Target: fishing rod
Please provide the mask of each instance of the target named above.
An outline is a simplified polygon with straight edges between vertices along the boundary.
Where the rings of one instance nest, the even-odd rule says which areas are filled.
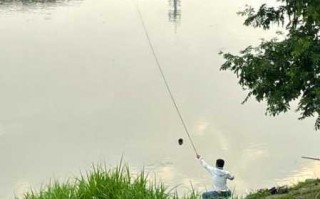
[[[193,149],[196,154],[198,155],[198,153],[190,135],[186,124],[183,118],[175,99],[172,93],[167,80],[164,73],[159,60],[157,56],[154,48],[149,35],[145,24],[141,13],[139,8],[138,4],[136,4],[137,10],[143,27],[145,35],[147,39],[151,50],[154,57],[160,73],[165,84],[166,88],[168,92],[179,117],[185,131],[189,139]]]
[[[301,158],[307,159],[320,161],[320,158],[316,158],[303,156]]]

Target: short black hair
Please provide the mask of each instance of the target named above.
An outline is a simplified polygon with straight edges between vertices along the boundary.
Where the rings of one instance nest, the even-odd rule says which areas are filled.
[[[218,167],[223,168],[224,166],[225,161],[222,159],[217,159],[216,162],[216,167]]]

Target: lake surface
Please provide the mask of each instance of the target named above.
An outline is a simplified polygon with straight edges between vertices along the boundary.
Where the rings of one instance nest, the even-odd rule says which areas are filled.
[[[218,70],[224,60],[217,54],[220,50],[236,52],[250,44],[256,44],[260,38],[271,38],[275,33],[242,26],[243,18],[235,14],[248,3],[256,6],[265,1],[211,0],[194,1],[190,0],[95,0],[45,1],[34,3],[0,0],[0,159],[0,198],[8,199],[21,195],[31,187],[37,189],[55,179],[63,181],[90,169],[92,163],[104,163],[111,167],[116,165],[122,157],[131,167],[133,171],[146,170],[170,187],[178,186],[179,192],[188,192],[192,184],[199,192],[211,187],[211,178],[200,166],[168,94],[149,45],[138,13],[139,9],[164,72],[198,151],[208,162],[213,163],[218,157],[226,160],[226,169],[231,171],[237,178],[228,185],[239,195],[258,188],[296,182],[307,178],[320,177],[320,163],[299,158],[305,156],[319,157],[320,133],[313,130],[314,118],[298,121],[299,115],[293,111],[275,118],[264,115],[265,104],[250,100],[246,105],[240,105],[247,93],[241,89],[232,73]],[[184,138],[184,145],[178,146],[178,138]]]

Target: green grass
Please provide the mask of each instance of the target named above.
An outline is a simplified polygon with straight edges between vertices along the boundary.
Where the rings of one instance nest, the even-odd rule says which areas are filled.
[[[287,188],[287,192],[285,193],[272,195],[268,189],[263,189],[249,195],[244,199],[320,199],[320,179],[309,179],[303,182],[300,182],[297,184]]]
[[[39,191],[30,191],[24,195],[23,199],[199,199],[200,195],[192,186],[190,193],[180,196],[177,193],[176,188],[168,189],[163,183],[153,182],[148,179],[148,175],[143,171],[135,175],[131,173],[128,166],[124,165],[120,161],[120,165],[112,169],[108,169],[104,166],[93,166],[92,170],[86,174],[63,183],[54,182]],[[276,194],[272,195],[268,189],[263,189],[251,194],[242,199],[320,199],[320,179],[315,179],[313,180],[307,180],[287,188],[287,192],[282,194]],[[241,199],[238,197],[233,195],[233,199]]]
[[[129,169],[129,167],[120,163],[120,166],[112,169],[106,169],[106,167],[98,166],[94,166],[92,170],[85,175],[82,175],[74,180],[63,183],[54,182],[37,192],[31,191],[24,195],[23,199],[177,199],[181,198],[186,199],[197,199],[200,197],[193,189],[189,194],[179,197],[175,189],[169,190],[161,183],[153,182],[149,181],[147,174],[143,171],[137,175],[132,175]]]

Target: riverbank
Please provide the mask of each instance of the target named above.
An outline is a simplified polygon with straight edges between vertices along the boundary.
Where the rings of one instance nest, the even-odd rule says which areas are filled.
[[[200,195],[195,188],[185,195],[179,196],[175,189],[169,189],[160,182],[153,182],[148,179],[148,175],[143,171],[137,174],[131,173],[128,166],[120,163],[120,165],[112,169],[108,169],[103,166],[96,166],[85,175],[71,179],[64,183],[55,182],[50,184],[46,187],[38,191],[31,191],[25,194],[22,199],[103,199],[181,199],[199,199]],[[273,187],[268,189],[261,189],[254,193],[252,193],[243,198],[235,196],[232,199],[315,199],[320,198],[320,179],[309,179],[292,186]]]
[[[303,182],[299,182],[298,184],[292,186],[288,186],[274,187],[267,189],[261,189],[256,192],[251,194],[244,198],[247,199],[316,199],[320,198],[320,179],[308,179]]]

